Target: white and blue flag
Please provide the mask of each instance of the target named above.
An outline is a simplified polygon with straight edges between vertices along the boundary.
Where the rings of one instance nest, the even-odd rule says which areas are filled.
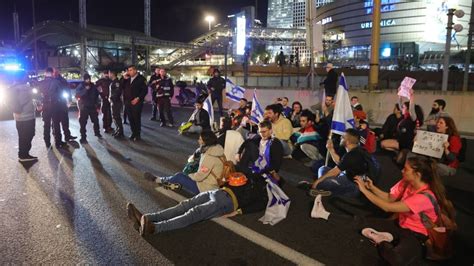
[[[203,109],[204,109],[208,112],[209,116],[210,124],[212,129],[214,126],[214,113],[211,95],[210,93],[209,95],[203,103]]]
[[[239,102],[241,98],[244,98],[245,90],[245,89],[234,84],[230,79],[226,79],[226,97],[231,100],[237,102]]]
[[[263,121],[263,116],[264,112],[262,107],[258,101],[256,91],[256,89],[255,88],[252,101],[251,116],[250,118],[253,122],[257,124],[262,121]]]
[[[331,129],[332,133],[343,135],[346,129],[355,127],[353,112],[351,107],[350,100],[348,92],[348,87],[343,73],[341,73],[338,90],[337,90],[335,107],[332,122]]]

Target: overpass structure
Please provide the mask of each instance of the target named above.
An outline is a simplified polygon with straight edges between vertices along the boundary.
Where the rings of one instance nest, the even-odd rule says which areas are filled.
[[[218,25],[211,30],[187,43],[163,40],[149,36],[142,32],[92,25],[88,25],[86,29],[81,28],[78,23],[69,21],[43,21],[27,32],[16,48],[21,52],[31,50],[36,37],[41,48],[40,61],[42,66],[54,64],[58,68],[78,67],[80,60],[80,43],[81,37],[87,38],[87,67],[98,69],[113,66],[124,66],[130,64],[135,64],[142,68],[146,68],[153,65],[170,68],[186,65],[224,65],[222,61],[214,61],[204,56],[210,51],[218,58],[227,53],[230,58],[228,62],[232,63],[232,42],[234,31],[228,24]],[[304,45],[306,37],[305,29],[285,29],[254,27],[247,32],[247,40],[253,43],[261,43],[285,46]]]

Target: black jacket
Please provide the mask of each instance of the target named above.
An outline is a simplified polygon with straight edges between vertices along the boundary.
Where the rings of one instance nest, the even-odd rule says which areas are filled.
[[[39,89],[41,93],[42,97],[43,108],[47,109],[54,108],[62,108],[67,107],[66,102],[63,97],[63,87],[58,79],[56,79],[51,77],[47,77],[39,83]]]
[[[96,86],[102,99],[107,100],[108,100],[110,93],[109,87],[111,82],[112,81],[108,78],[102,78],[96,81]],[[103,92],[100,92],[101,91]]]
[[[201,108],[199,111],[199,119],[194,118],[193,123],[193,124],[197,126],[201,126],[203,129],[204,130],[210,130],[211,127],[210,126],[209,114],[206,109]]]
[[[226,83],[225,79],[219,76],[217,77],[212,77],[208,82],[207,86],[210,91],[212,91],[213,94],[222,95],[222,92],[226,85]]]
[[[172,79],[168,77],[164,78],[166,79],[159,79],[157,83],[156,84],[156,97],[159,98],[165,97],[172,98],[174,94],[174,85]]]
[[[279,139],[273,137],[272,143],[270,147],[270,162],[262,173],[269,173],[272,171],[278,172],[280,170],[283,159],[283,147]],[[238,154],[242,154],[246,148],[248,151],[257,152],[251,156],[254,158],[258,158],[259,154],[258,155],[261,137],[259,136],[252,139],[248,139],[243,143],[239,149]],[[252,145],[255,149],[251,149],[248,145]]]
[[[79,99],[78,103],[79,109],[83,109],[86,108],[91,109],[98,108],[99,106],[99,93],[96,87],[93,83],[85,84],[87,83],[83,82],[77,87],[76,91],[76,95]]]
[[[115,80],[111,81],[109,88],[110,88],[110,101],[116,103],[122,102],[122,95],[123,93],[121,83],[117,77]]]
[[[331,69],[328,73],[326,78],[323,83],[325,88],[326,96],[330,95],[333,96],[336,94],[337,90],[338,76],[337,72],[333,69]]]
[[[143,103],[145,97],[147,93],[147,85],[146,80],[142,75],[138,74],[137,75],[133,81],[134,82],[131,82],[132,78],[127,78],[129,79],[124,80],[123,89],[124,87],[123,93],[124,105],[131,104],[132,100],[138,97],[140,99],[140,103]]]

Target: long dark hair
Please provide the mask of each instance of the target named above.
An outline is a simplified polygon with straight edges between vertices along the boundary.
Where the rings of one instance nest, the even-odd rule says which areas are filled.
[[[441,181],[437,171],[437,163],[432,159],[428,157],[420,156],[412,157],[406,159],[408,163],[413,170],[421,175],[421,180],[429,185],[430,189],[434,194],[436,198],[442,212],[446,214],[449,218],[454,219],[455,214],[455,210],[452,202],[447,199],[446,194],[445,188]]]
[[[454,121],[451,117],[447,117],[441,117],[437,120],[439,121],[440,119],[444,120],[447,127],[447,129],[446,134],[450,137],[454,135],[455,136],[459,136],[459,132],[458,131]]]
[[[418,105],[416,104],[414,108],[415,108],[415,112],[417,117],[417,120],[419,124],[419,126],[422,126],[424,121],[424,114],[423,110],[420,105]],[[404,104],[407,110],[409,110],[409,102],[404,102]]]
[[[292,110],[294,113],[294,107],[295,105],[299,105],[300,107],[300,113],[301,113],[303,109],[302,104],[298,101],[296,101],[292,103]]]

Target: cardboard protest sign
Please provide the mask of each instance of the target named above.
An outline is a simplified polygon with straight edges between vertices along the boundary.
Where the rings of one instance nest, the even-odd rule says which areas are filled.
[[[398,90],[398,95],[402,97],[405,97],[409,99],[411,98],[412,90],[412,88],[416,81],[417,80],[409,77],[405,77],[402,82]]]
[[[448,140],[448,135],[431,132],[427,131],[417,130],[417,131],[413,147],[412,152],[432,157],[437,158],[441,158],[443,154],[444,150],[443,144]]]

